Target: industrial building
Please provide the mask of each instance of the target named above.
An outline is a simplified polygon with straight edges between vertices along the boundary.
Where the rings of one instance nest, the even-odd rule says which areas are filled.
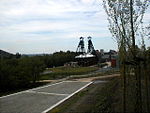
[[[80,37],[80,40],[76,51],[77,55],[76,57],[75,55],[75,60],[79,66],[87,66],[103,63],[108,62],[110,63],[112,67],[116,67],[117,63],[117,60],[116,60],[118,56],[118,53],[116,51],[112,50],[111,50],[108,52],[104,52],[104,51],[102,48],[99,52],[99,50],[95,50],[94,47],[94,46],[91,40],[93,38],[89,36],[88,38],[87,36],[88,42],[87,52],[85,49],[84,38],[85,37]]]
[[[78,63],[78,65],[83,66],[88,66],[93,65],[98,63],[98,58],[92,42],[91,39],[93,37],[88,36],[90,37],[87,37],[88,41],[88,47],[87,52],[86,52],[84,44],[84,37],[80,37],[80,41],[77,48],[76,53],[78,54],[75,58]]]

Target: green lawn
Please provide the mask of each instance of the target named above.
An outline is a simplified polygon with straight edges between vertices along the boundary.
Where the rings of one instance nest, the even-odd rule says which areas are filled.
[[[57,68],[52,68],[46,69],[52,71],[52,73],[41,75],[41,79],[40,77],[41,80],[48,79],[57,79],[66,77],[71,75],[75,75],[88,74],[86,73],[92,72],[98,70],[98,67],[55,67]]]

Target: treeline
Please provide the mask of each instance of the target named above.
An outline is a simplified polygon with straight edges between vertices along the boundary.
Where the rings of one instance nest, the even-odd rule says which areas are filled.
[[[34,84],[40,79],[40,76],[41,74],[45,69],[46,68],[60,66],[64,65],[64,63],[75,60],[74,59],[75,53],[69,51],[65,52],[59,51],[61,52],[57,52],[51,55],[37,56],[33,56],[31,57],[27,56],[8,58],[7,56],[6,58],[4,57],[2,58],[1,56],[0,67],[0,90],[3,91],[7,91],[15,89],[28,87],[29,85]]]
[[[64,64],[64,63],[72,61],[74,61],[74,59],[76,55],[76,53],[74,52],[66,51],[68,52],[59,51],[61,52],[56,52],[52,55],[48,55],[42,56],[43,61],[44,59],[44,64],[45,64],[47,68],[61,66],[65,65]]]

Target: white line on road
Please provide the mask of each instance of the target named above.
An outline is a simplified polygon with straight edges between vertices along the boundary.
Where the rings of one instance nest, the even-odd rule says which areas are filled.
[[[68,96],[62,100],[52,106],[41,113],[45,113],[51,110],[55,107],[62,103],[63,102],[71,97],[75,94],[77,93],[88,86],[94,82],[91,82],[82,87],[78,90]]]
[[[27,90],[15,93],[4,96],[0,97],[0,99],[3,98],[10,96],[16,95],[24,93],[28,91],[40,89],[51,86],[63,83],[64,82],[66,81],[61,81],[63,82],[60,82],[53,84],[43,86],[36,88],[34,88]]]
[[[44,88],[55,85],[60,84],[66,81],[61,81],[63,82],[60,82],[52,84],[39,87],[35,88],[29,89],[29,91],[32,90],[36,90]]]
[[[69,80],[65,81],[66,82],[79,82],[88,83],[85,81],[74,81],[76,80],[72,81],[67,81]]]
[[[20,91],[22,92],[19,92],[11,94],[4,96],[0,97],[0,99],[3,98],[10,96],[21,94],[26,92],[24,91]]]
[[[10,96],[16,95],[24,93],[28,91],[36,90],[44,88],[55,85],[60,84],[64,82],[78,82],[76,81],[63,81],[56,83],[52,84],[39,87],[30,89],[23,91],[11,94],[4,96],[0,97],[0,99],[3,98]]]
[[[70,94],[65,94],[53,93],[41,92],[31,91],[27,91],[25,92],[32,93],[36,93],[40,94],[53,95],[64,96],[68,96]]]

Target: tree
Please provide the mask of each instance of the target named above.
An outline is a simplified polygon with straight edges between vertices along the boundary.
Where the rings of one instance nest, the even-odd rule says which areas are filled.
[[[113,37],[117,40],[119,51],[119,56],[121,64],[121,74],[123,78],[123,111],[126,112],[126,81],[127,63],[131,65],[134,70],[134,73],[136,81],[136,105],[135,110],[136,112],[140,112],[142,111],[141,98],[141,73],[140,75],[141,68],[139,60],[141,60],[138,55],[138,52],[136,48],[136,44],[137,34],[138,34],[143,22],[142,22],[145,11],[147,9],[149,0],[103,0],[104,6],[104,8],[108,16],[109,25],[109,29],[112,34]],[[130,57],[127,57],[127,55],[130,50]]]
[[[17,52],[15,56],[17,57],[15,58],[21,58],[21,54],[20,54]]]
[[[34,56],[36,57],[26,57],[18,59],[14,58],[10,59],[1,59],[0,66],[0,90],[5,91],[11,91],[9,90],[15,89],[22,88],[30,86],[31,83],[35,83],[38,79],[39,81],[40,74],[45,68],[44,62],[42,61],[40,57]]]
[[[13,89],[17,87],[18,83],[16,77],[17,79],[17,75],[18,73],[16,68],[18,64],[18,61],[15,59],[1,59],[0,66],[0,90],[4,90],[7,91],[11,89]]]
[[[39,59],[41,58],[34,56],[36,57],[24,58],[20,59],[19,63],[18,68],[20,71],[19,76],[22,84],[23,82],[26,83],[27,83],[31,81],[34,83],[39,79],[40,73],[44,71],[45,67],[44,62],[41,62],[43,61]]]

